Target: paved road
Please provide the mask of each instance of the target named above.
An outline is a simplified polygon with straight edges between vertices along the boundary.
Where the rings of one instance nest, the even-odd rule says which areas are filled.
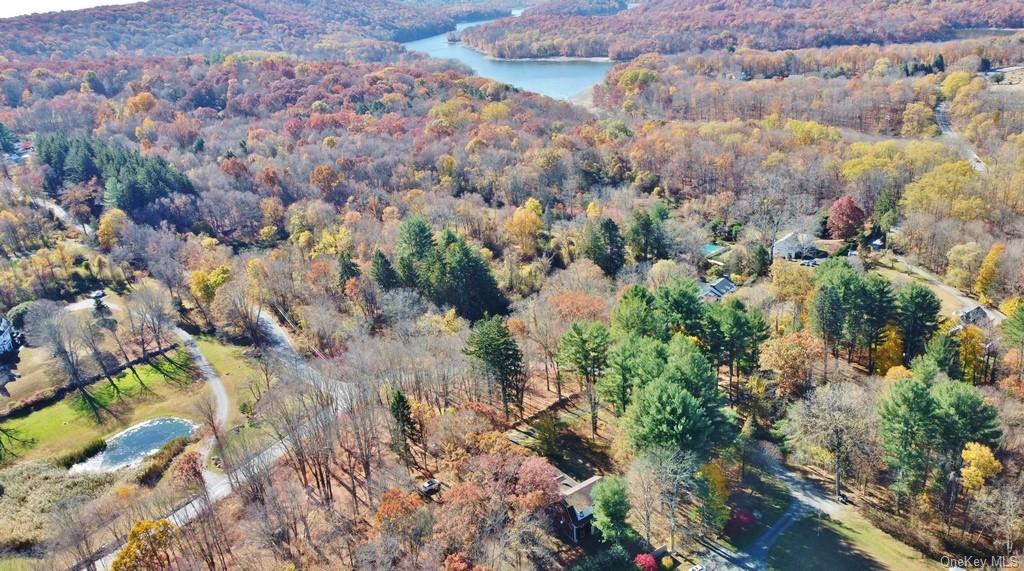
[[[980,305],[978,301],[966,295],[959,290],[943,282],[939,277],[925,269],[911,262],[906,257],[895,255],[897,261],[905,265],[908,271],[912,273],[931,287],[940,290],[959,301],[962,305],[962,309],[966,310]],[[996,309],[982,307],[988,317],[990,325],[994,326],[998,326],[1006,319],[1005,315]]]
[[[47,197],[29,197],[32,203],[49,211],[68,228],[77,228],[81,230],[89,237],[93,237],[94,231],[88,224],[80,224],[62,207],[55,201]],[[4,183],[9,190],[13,193],[20,194],[19,190],[10,179],[5,179]]]
[[[838,516],[845,507],[833,500],[815,484],[809,482],[772,460],[766,458],[762,460],[768,468],[786,487],[793,499],[789,507],[775,523],[743,551],[734,552],[712,542],[702,542],[706,551],[701,557],[701,563],[708,571],[723,570],[738,570],[761,571],[767,569],[768,556],[778,539],[792,526],[811,513],[825,513],[833,517]]]
[[[197,346],[194,337],[179,328],[175,328],[175,332],[182,338],[183,345],[189,349],[197,366],[204,375],[214,393],[217,404],[217,416],[222,424],[226,423],[230,409],[230,401],[223,384]],[[260,323],[266,331],[268,340],[281,357],[286,359],[290,365],[308,367],[303,358],[297,353],[295,344],[285,329],[272,319],[264,315],[260,319]],[[210,501],[214,503],[232,494],[231,482],[225,473],[210,470],[204,462],[203,477],[210,497]],[[203,512],[206,505],[205,500],[196,497],[180,506],[167,516],[168,520],[178,526],[183,526]],[[285,454],[285,442],[276,442],[251,459],[250,462],[270,464]],[[96,562],[98,570],[105,571],[112,567],[113,562],[120,550],[120,545]],[[201,450],[204,459],[208,457],[213,447],[213,442],[211,437],[203,443]],[[78,309],[91,306],[91,299],[68,306]]]
[[[942,102],[937,106],[935,117],[937,123],[941,130],[943,139],[954,147],[958,149],[962,156],[969,161],[973,168],[978,172],[983,172],[987,171],[987,166],[966,139],[954,129],[949,115],[948,102]]]

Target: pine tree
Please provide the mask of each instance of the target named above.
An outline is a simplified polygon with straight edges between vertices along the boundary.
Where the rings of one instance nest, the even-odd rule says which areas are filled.
[[[399,277],[390,260],[381,250],[377,249],[374,252],[371,263],[371,276],[375,282],[382,290],[386,291],[394,289],[401,285]]]
[[[498,315],[479,321],[475,324],[464,349],[465,354],[476,359],[485,373],[498,388],[506,418],[514,405],[522,413],[524,392],[527,378],[521,350],[508,328]]]
[[[893,385],[888,395],[880,404],[881,430],[886,463],[896,472],[895,490],[899,496],[916,494],[923,486],[933,466],[934,454],[940,438],[940,421],[937,404],[931,393],[931,384],[934,377],[934,367],[922,366],[922,370],[915,370],[912,378],[902,380]]]
[[[1013,345],[1017,351],[1018,373],[1018,382],[1024,381],[1024,304],[1017,307],[1013,313],[1009,315],[1002,325],[1003,334],[1007,341]]]
[[[613,543],[627,536],[631,530],[626,521],[631,506],[627,496],[625,482],[619,476],[607,476],[596,483],[591,493],[593,502],[594,526],[601,531],[603,541]]]
[[[598,426],[598,394],[596,386],[604,375],[608,360],[609,332],[601,323],[574,323],[560,340],[558,360],[563,370],[576,374],[581,380],[590,405],[592,436],[596,439]]]
[[[904,346],[904,364],[908,366],[913,358],[923,353],[927,342],[939,327],[941,304],[934,292],[925,286],[912,281],[899,294],[896,299],[897,323],[902,335]]]
[[[339,272],[338,273],[338,284],[343,290],[348,280],[360,277],[361,272],[358,266],[353,260],[350,252],[344,251],[339,254],[338,261]]]
[[[396,389],[393,393],[390,405],[390,411],[395,424],[393,439],[393,445],[395,449],[407,463],[411,461],[410,442],[417,440],[418,426],[412,414],[411,405],[403,392]]]
[[[580,255],[590,259],[610,277],[614,277],[624,264],[625,256],[624,240],[617,225],[609,218],[603,218],[598,221],[590,221],[586,226],[579,250]]]

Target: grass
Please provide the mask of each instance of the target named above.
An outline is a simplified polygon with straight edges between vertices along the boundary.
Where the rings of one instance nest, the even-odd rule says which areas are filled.
[[[769,529],[783,514],[792,502],[792,498],[785,486],[772,474],[752,466],[748,466],[741,488],[733,493],[730,499],[730,506],[737,511],[742,510],[761,517],[755,517],[754,524],[730,534],[727,526],[726,543],[735,550],[740,550],[753,542]]]
[[[781,536],[769,555],[768,569],[776,571],[791,571],[827,569],[831,571],[892,570],[936,570],[941,568],[936,562],[928,560],[920,553],[878,529],[855,510],[844,510],[841,520],[825,519],[810,515],[794,525]]]
[[[942,310],[942,315],[951,316],[964,308],[964,304],[957,298],[949,294],[946,290],[935,287],[914,275],[908,274],[895,269],[891,269],[880,265],[875,267],[872,271],[890,280],[894,284],[898,286],[902,286],[911,282],[915,281],[927,287],[933,291],[941,302]]]
[[[70,395],[57,403],[23,417],[6,422],[5,427],[16,431],[18,437],[30,441],[16,451],[20,459],[33,459],[55,457],[69,450],[77,450],[92,440],[104,437],[147,419],[162,416],[176,416],[193,419],[192,404],[197,395],[206,388],[194,383],[194,375],[189,368],[189,357],[186,351],[180,350],[169,357],[157,360],[153,365],[136,366],[141,382],[129,370],[115,378],[120,393],[104,379],[87,389],[87,397],[77,394]]]
[[[227,344],[211,336],[196,336],[198,347],[223,382],[228,393],[231,403],[228,426],[232,426],[244,422],[245,418],[239,411],[239,404],[253,400],[248,388],[248,381],[259,374],[253,359],[244,354],[245,348],[235,345]]]

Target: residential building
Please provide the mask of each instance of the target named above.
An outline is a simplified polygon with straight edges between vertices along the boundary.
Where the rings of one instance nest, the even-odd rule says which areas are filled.
[[[594,533],[593,520],[593,502],[591,496],[591,492],[595,484],[600,480],[602,476],[594,476],[562,492],[561,505],[562,517],[561,526],[570,540],[574,543],[578,543]]]
[[[716,302],[720,301],[727,295],[736,291],[737,287],[736,284],[726,277],[722,277],[710,283],[702,282],[698,282],[699,291],[701,296],[705,301],[712,302]]]
[[[775,242],[773,246],[772,254],[774,258],[793,259],[802,257],[812,246],[812,239],[807,233],[790,232]]]

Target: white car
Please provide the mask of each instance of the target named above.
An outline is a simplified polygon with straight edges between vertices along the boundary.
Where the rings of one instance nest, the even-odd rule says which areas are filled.
[[[706,571],[704,566],[702,565],[699,564],[692,566],[689,571]]]

